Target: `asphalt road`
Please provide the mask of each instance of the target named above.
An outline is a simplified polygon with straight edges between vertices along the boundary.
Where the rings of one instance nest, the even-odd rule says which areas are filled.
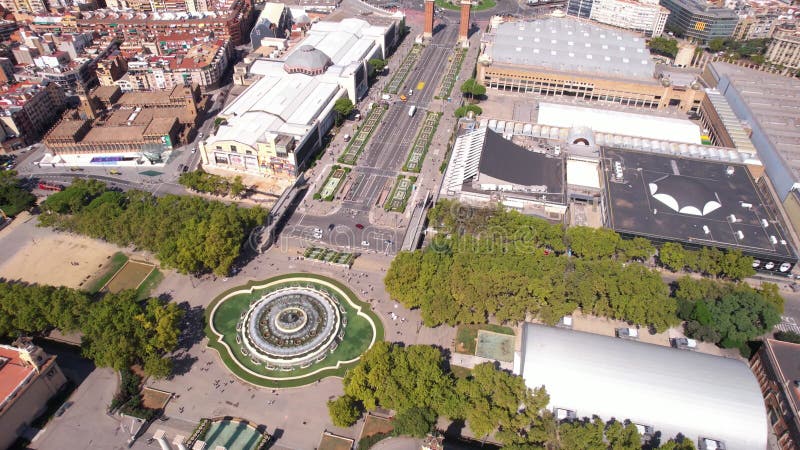
[[[407,95],[410,89],[413,93],[405,103],[398,100],[396,96],[360,158],[350,175],[351,184],[350,191],[345,199],[341,200],[341,207],[330,215],[296,214],[289,220],[282,233],[314,243],[357,251],[372,251],[386,253],[395,253],[403,240],[406,224],[400,214],[395,214],[395,222],[392,227],[378,226],[370,223],[370,211],[376,208],[382,211],[382,205],[377,204],[383,190],[389,188],[400,172],[427,111],[433,107],[433,99],[457,40],[458,22],[447,16],[440,19],[432,43],[426,46],[415,66],[401,87],[400,92]],[[374,84],[370,97],[377,98],[379,86]],[[323,231],[323,237],[319,239],[313,238],[317,229]],[[416,113],[409,117],[409,108],[416,105]],[[402,58],[405,54],[397,53],[393,58]],[[420,82],[424,83],[422,89],[416,90]]]

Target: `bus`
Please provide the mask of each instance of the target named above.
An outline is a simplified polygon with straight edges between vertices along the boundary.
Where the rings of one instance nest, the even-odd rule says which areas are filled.
[[[409,117],[412,117],[414,114],[416,110],[416,106],[412,105],[410,108],[408,113]]]

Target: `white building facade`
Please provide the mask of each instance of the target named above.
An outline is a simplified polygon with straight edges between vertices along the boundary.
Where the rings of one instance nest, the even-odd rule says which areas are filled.
[[[670,11],[659,5],[658,1],[650,0],[594,0],[590,15],[590,19],[613,26],[625,29],[638,31],[652,37],[657,37],[662,35]]]
[[[340,98],[349,97],[354,103],[368,91],[368,77],[367,62],[373,58],[385,58],[389,49],[386,44],[388,33],[394,33],[393,26],[374,26],[363,20],[350,18],[339,22],[319,22],[312,27],[306,38],[289,50],[285,58],[277,60],[267,58],[256,60],[249,69],[249,74],[259,78],[219,114],[221,124],[216,132],[199,145],[204,166],[264,176],[276,175],[291,179],[297,177],[313,154],[321,148],[323,137],[332,127],[335,119],[334,104]]]

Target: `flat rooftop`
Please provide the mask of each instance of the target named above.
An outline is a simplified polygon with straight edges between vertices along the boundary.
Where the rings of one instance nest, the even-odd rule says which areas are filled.
[[[718,76],[727,76],[733,88],[737,91],[771,143],[783,159],[785,165],[791,169],[796,179],[800,179],[800,112],[800,80],[745,68],[723,62],[713,62],[709,68]]]
[[[530,21],[505,22],[501,24],[488,35],[485,55],[491,58],[493,64],[505,64],[535,67],[553,71],[566,72],[573,72],[579,75],[593,74],[613,78],[644,80],[654,82],[655,66],[645,45],[645,39],[637,34],[599,26],[570,17],[560,18],[551,17]]]
[[[729,163],[690,159],[609,148],[601,148],[601,156],[604,167],[603,173],[608,206],[609,226],[619,233],[641,236],[661,241],[674,241],[692,245],[737,249],[756,258],[777,263],[796,262],[797,258],[781,226],[768,210],[746,166]],[[730,219],[731,215],[735,216],[735,224]]]
[[[701,131],[699,126],[687,119],[673,118],[590,107],[583,107],[563,104],[549,103],[539,103],[538,118],[537,123],[544,125],[566,128],[579,127],[587,127],[597,132],[692,144],[701,144]]]

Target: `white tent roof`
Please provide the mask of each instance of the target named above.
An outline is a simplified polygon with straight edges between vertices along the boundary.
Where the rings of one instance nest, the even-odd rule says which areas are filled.
[[[651,426],[662,433],[662,443],[681,432],[696,443],[699,437],[710,438],[724,442],[728,450],[766,449],[768,428],[765,407],[757,380],[744,362],[687,350],[683,350],[610,337],[526,323],[523,330],[521,372],[527,385],[532,388],[544,385],[550,397],[550,407],[572,410],[580,417],[590,417],[595,414],[604,419],[630,420],[637,424]]]
[[[682,119],[630,113],[620,111],[581,107],[569,105],[548,103],[539,103],[538,123],[545,125],[567,128],[576,127],[587,127],[597,132],[652,139],[695,144],[701,144],[701,130],[697,125],[687,119]]]

